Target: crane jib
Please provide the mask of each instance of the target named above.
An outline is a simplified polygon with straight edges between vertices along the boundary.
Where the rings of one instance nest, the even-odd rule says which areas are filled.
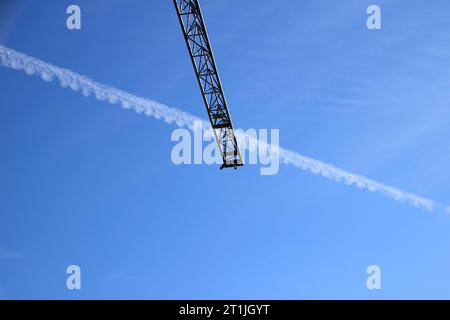
[[[235,135],[227,104],[207,33],[204,21],[198,1],[199,0],[173,0],[191,59],[201,91],[211,125],[214,131],[215,136],[223,161],[221,168],[242,166],[243,162]]]

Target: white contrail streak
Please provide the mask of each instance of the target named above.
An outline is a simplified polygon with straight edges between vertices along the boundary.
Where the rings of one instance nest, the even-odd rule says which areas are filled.
[[[69,87],[75,91],[80,91],[84,96],[95,95],[96,99],[114,104],[119,103],[125,108],[133,108],[136,112],[151,116],[157,119],[162,119],[168,123],[174,123],[178,126],[194,130],[194,121],[203,121],[203,128],[211,128],[208,122],[182,111],[148,99],[138,97],[118,89],[96,82],[89,78],[78,74],[72,71],[58,67],[0,45],[0,60],[2,66],[16,70],[23,70],[26,74],[39,76],[45,81],[49,82],[58,79],[62,87]],[[431,211],[441,208],[450,213],[450,207],[443,208],[441,204],[434,201],[364,177],[360,175],[347,172],[324,162],[303,156],[298,153],[283,148],[279,148],[280,161],[329,179],[372,192],[378,192],[394,200],[406,203],[427,211]]]

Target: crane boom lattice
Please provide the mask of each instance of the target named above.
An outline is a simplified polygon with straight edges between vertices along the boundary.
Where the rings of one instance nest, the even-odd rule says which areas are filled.
[[[217,69],[198,0],[173,0],[194,68],[211,124],[222,156],[223,162],[222,168],[242,166],[243,164],[242,158],[239,150],[227,104]]]

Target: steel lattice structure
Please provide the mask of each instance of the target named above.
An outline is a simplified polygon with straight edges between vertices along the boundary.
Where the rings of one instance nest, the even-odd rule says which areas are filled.
[[[243,166],[243,161],[238,146],[231,119],[212,51],[198,0],[173,0],[190,55],[202,93],[203,98],[214,133],[222,156],[223,164],[220,168]]]

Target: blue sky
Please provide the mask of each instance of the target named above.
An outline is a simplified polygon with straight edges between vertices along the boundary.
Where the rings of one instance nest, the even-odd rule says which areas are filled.
[[[400,298],[450,298],[450,217],[440,212],[428,213],[372,193],[347,187],[286,165],[274,176],[259,176],[259,167],[247,166],[239,170],[220,170],[213,166],[174,166],[170,160],[172,126],[83,96],[16,71],[0,67],[0,144],[2,160],[0,186],[0,299],[49,298],[75,299],[117,298],[180,299],[253,298],[284,299],[317,298],[359,299]],[[450,119],[449,97],[450,73],[450,4],[446,1],[375,1],[218,1],[205,0],[201,3],[235,126],[241,128],[279,128],[281,146],[449,205]],[[67,1],[21,1],[3,1],[0,10],[0,44],[141,96],[147,97],[206,119],[204,107],[171,1],[75,1],[82,9],[82,31],[68,31],[65,26]],[[369,31],[366,27],[366,7],[374,2],[382,8],[382,31]],[[82,269],[82,291],[66,290],[66,266],[77,263]],[[382,290],[372,292],[366,288],[366,268],[374,263],[382,269]]]

